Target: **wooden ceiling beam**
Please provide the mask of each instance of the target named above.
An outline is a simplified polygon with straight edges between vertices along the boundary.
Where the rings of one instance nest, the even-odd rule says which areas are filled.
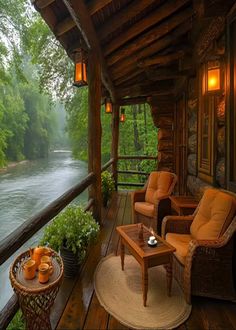
[[[131,39],[135,38],[147,29],[154,25],[155,25],[172,14],[180,8],[190,0],[167,0],[164,4],[148,15],[134,24],[128,29],[122,32],[119,36],[114,39],[105,47],[104,51],[105,57],[111,53]]]
[[[179,59],[183,57],[185,53],[184,51],[178,51],[178,52],[166,55],[162,55],[151,57],[153,58],[148,58],[139,62],[138,61],[138,66],[141,67],[146,67],[158,64],[160,64],[160,65],[169,63]]]
[[[95,13],[103,8],[107,5],[113,1],[111,0],[94,0],[90,1],[87,8],[90,15],[94,15]]]
[[[144,1],[135,1],[128,5],[115,14],[115,16],[111,16],[102,26],[98,31],[98,36],[100,40],[104,39],[110,34],[126,23],[130,20],[137,16],[137,15],[155,2],[157,1],[155,0],[146,0]]]
[[[72,16],[68,16],[62,21],[57,24],[54,29],[54,33],[57,37],[60,36],[70,30],[74,27],[76,26],[76,24],[72,18],[70,17]]]
[[[179,72],[178,67],[170,67],[172,68],[167,68],[153,69],[149,68],[145,69],[145,73],[147,77],[150,81],[158,81],[163,80],[176,79],[180,78],[184,76],[189,76],[187,75],[191,74],[191,70],[184,70],[180,71]]]
[[[140,84],[124,88],[119,88],[117,92],[118,98],[122,98],[127,96],[131,97],[144,96],[153,95],[151,94],[160,95],[168,95],[173,93],[174,91],[174,86],[169,83],[167,84],[163,84],[150,82],[142,85]]]
[[[123,106],[128,105],[139,104],[143,104],[147,102],[147,101],[146,97],[136,97],[132,98],[128,98],[120,99],[119,101],[119,105]]]
[[[153,28],[136,39],[132,42],[118,50],[114,53],[109,56],[107,62],[109,66],[113,65],[117,62],[128,58],[132,55],[136,56],[137,52],[144,49],[144,54],[141,53],[141,56],[138,52],[139,59],[153,53],[153,51],[149,52],[148,49],[153,46],[151,44],[155,42],[175,29],[183,23],[194,14],[191,7],[184,10],[162,23],[157,26],[158,27]],[[186,31],[186,28],[184,26],[184,31]],[[188,28],[189,29],[191,28],[191,24]],[[183,34],[181,30],[180,33]]]
[[[191,22],[192,21],[188,20],[182,24],[173,31],[174,32],[169,33],[165,36],[147,47],[146,47],[135,54],[133,54],[122,60],[123,61],[118,62],[116,67],[112,67],[115,69],[110,68],[110,70],[113,75],[115,82],[124,76],[127,75],[134,70],[137,69],[137,62],[142,59],[152,54],[155,54],[169,46],[181,36],[187,33],[191,28]]]
[[[116,100],[114,87],[109,75],[106,63],[102,53],[101,49],[94,27],[92,23],[91,18],[85,5],[83,0],[78,1],[74,0],[62,0],[70,13],[85,41],[89,49],[93,49],[97,54],[98,57],[101,64],[102,74],[102,82],[109,92],[113,102],[115,103]]]
[[[144,70],[140,68],[136,68],[132,71],[130,71],[128,75],[125,74],[121,77],[115,80],[114,81],[115,86],[119,85],[129,80],[130,79],[131,79],[144,72]]]
[[[38,9],[42,9],[45,8],[55,1],[56,0],[33,0],[32,2]]]

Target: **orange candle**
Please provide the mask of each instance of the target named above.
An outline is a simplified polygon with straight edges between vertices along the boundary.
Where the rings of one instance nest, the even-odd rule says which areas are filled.
[[[26,261],[23,265],[23,274],[25,279],[29,280],[34,278],[35,276],[36,268],[36,264],[34,260],[30,259]]]
[[[44,283],[48,282],[49,278],[49,271],[50,273],[49,265],[45,263],[41,263],[38,267],[38,271],[39,271],[38,275],[38,279],[40,283]]]

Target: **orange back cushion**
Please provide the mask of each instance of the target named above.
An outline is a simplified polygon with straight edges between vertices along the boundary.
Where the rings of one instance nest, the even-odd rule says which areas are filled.
[[[157,199],[167,194],[171,185],[173,181],[173,176],[170,172],[166,172],[162,171],[159,172],[155,171],[157,172],[151,172],[149,178],[148,184],[145,196],[145,201],[151,203],[156,203]]]
[[[228,226],[232,219],[236,211],[236,203],[235,198],[225,193],[215,189],[210,189],[206,190],[201,200],[199,208],[190,228],[191,235],[196,239],[216,239],[220,237]]]

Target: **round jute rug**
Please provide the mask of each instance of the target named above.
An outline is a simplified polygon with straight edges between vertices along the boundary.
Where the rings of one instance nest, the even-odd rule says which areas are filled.
[[[171,329],[176,327],[183,323],[189,316],[191,312],[191,306],[186,303],[182,292],[176,281],[173,280],[171,297],[167,297],[166,276],[165,270],[162,265],[148,269],[149,278],[148,283],[147,307],[143,307],[141,268],[137,261],[130,255],[125,255],[125,262],[124,271],[121,270],[121,262],[119,256],[110,255],[101,260],[97,267],[94,277],[95,290],[100,303],[105,309],[109,313],[117,319],[121,323],[129,327],[136,329]]]

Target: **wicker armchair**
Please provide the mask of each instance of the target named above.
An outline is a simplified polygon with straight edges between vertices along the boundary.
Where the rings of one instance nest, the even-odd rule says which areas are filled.
[[[161,222],[165,215],[170,214],[170,201],[168,197],[172,194],[174,188],[177,181],[177,177],[174,173],[162,171],[155,171],[150,173],[149,177],[143,189],[137,191],[131,192],[131,197],[132,219],[133,223],[143,222],[146,226],[151,227],[161,235]]]
[[[173,260],[173,274],[185,293],[186,302],[191,303],[191,295],[195,295],[204,296],[228,300],[236,300],[235,282],[236,278],[235,271],[236,271],[235,244],[236,218],[236,195],[231,193],[214,189],[207,189],[204,194],[203,197],[193,215],[189,216],[167,216],[163,219],[162,230],[162,236],[172,245],[176,248]]]

